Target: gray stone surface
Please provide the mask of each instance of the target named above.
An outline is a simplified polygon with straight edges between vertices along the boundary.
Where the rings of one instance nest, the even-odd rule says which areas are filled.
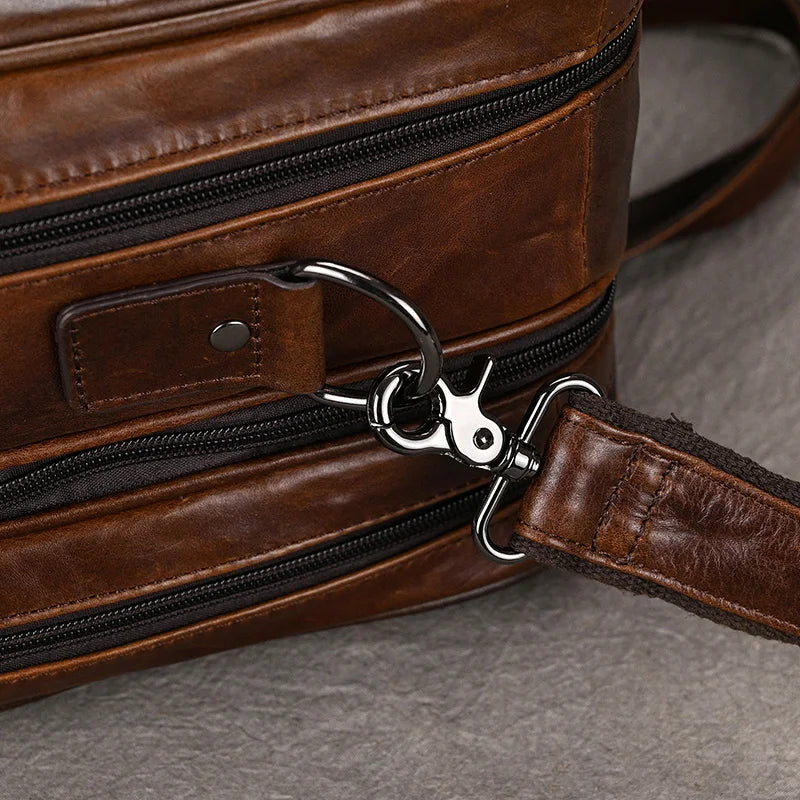
[[[629,596],[569,574],[554,571],[460,606],[394,620],[275,642],[86,687],[0,715],[0,796],[3,800],[177,798],[399,798],[625,798],[794,799],[800,796],[800,649],[737,634],[657,601]],[[800,478],[800,371],[796,366],[800,318],[800,175],[749,220],[727,230],[675,244],[626,267],[622,276],[617,328],[622,399],[646,411],[691,419],[700,431],[794,478]],[[636,186],[649,185],[742,135],[767,114],[794,78],[791,66],[771,42],[752,42],[740,53],[727,37],[660,36],[648,42],[644,62],[644,104]]]

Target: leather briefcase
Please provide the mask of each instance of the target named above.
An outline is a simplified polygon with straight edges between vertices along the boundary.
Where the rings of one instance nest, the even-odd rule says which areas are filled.
[[[430,607],[513,581],[545,562],[574,568],[633,590],[654,593],[735,626],[792,640],[800,633],[800,607],[792,599],[800,583],[800,493],[795,485],[701,439],[682,423],[651,420],[612,403],[614,367],[612,319],[615,274],[623,259],[674,235],[730,221],[779,184],[800,151],[800,95],[749,144],[630,207],[628,189],[637,115],[637,59],[643,12],[633,0],[503,3],[487,0],[254,1],[230,5],[208,0],[113,2],[101,11],[79,0],[43,13],[15,0],[0,10],[0,300],[4,311],[0,355],[0,706],[8,706],[100,678],[275,637]],[[650,0],[646,23],[727,22],[774,30],[800,47],[800,9],[792,0],[692,3]],[[546,448],[559,396],[566,402]]]

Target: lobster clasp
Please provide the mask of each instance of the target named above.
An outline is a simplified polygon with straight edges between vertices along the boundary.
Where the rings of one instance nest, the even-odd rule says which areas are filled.
[[[425,421],[414,430],[401,427],[397,419],[396,401],[410,388],[418,375],[419,367],[411,363],[403,363],[391,368],[378,378],[371,391],[368,403],[368,417],[370,425],[381,443],[400,454],[437,453],[447,455],[471,467],[495,470],[503,461],[508,448],[509,432],[495,420],[484,413],[481,407],[481,398],[494,365],[493,359],[488,356],[474,360],[470,373],[472,388],[466,392],[457,392],[443,376],[439,378],[428,398],[431,407]]]

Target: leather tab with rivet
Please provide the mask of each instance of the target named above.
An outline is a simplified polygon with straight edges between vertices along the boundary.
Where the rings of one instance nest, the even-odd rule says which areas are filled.
[[[321,291],[318,284],[284,281],[270,270],[251,268],[223,271],[89,299],[69,305],[57,316],[56,333],[63,386],[67,400],[75,408],[89,413],[129,405],[154,404],[178,397],[205,399],[261,387],[294,393],[310,392],[322,385],[325,375]]]

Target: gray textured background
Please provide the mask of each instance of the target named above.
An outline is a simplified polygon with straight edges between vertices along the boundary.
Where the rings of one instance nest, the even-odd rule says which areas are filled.
[[[82,688],[0,716],[0,797],[9,800],[77,798],[382,798],[633,798],[796,799],[800,794],[800,649],[736,634],[656,601],[632,597],[572,575],[552,572],[466,604],[415,616],[275,642]],[[749,220],[731,229],[669,246],[624,268],[618,311],[621,398],[642,410],[692,420],[701,432],[795,478],[800,478],[800,370],[795,366],[800,319],[800,176]],[[735,51],[730,36],[659,36],[645,43],[643,115],[635,185],[647,186],[741,137],[773,109],[797,73],[773,41],[753,40]]]

